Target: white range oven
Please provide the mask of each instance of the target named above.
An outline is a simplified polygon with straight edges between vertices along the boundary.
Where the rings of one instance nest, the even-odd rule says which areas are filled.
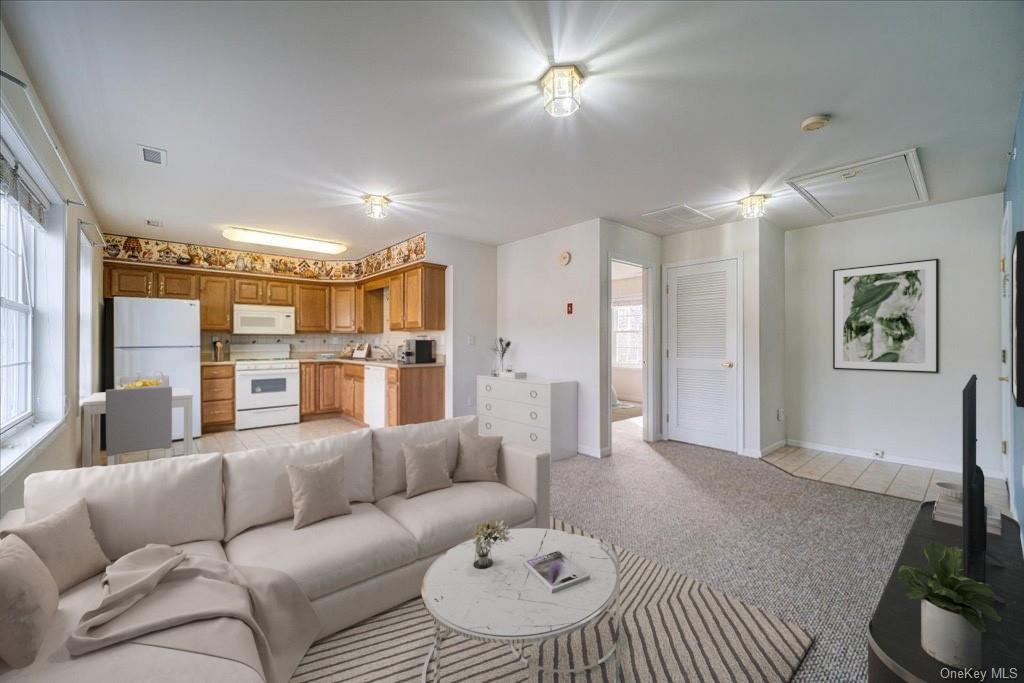
[[[235,423],[236,430],[296,423],[300,422],[299,403],[299,361],[287,359],[289,349],[287,344],[271,344],[267,345],[249,345],[233,352],[235,359],[235,402],[236,406]]]

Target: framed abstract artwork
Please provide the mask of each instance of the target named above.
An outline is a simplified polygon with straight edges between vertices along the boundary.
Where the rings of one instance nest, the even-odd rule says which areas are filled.
[[[834,368],[915,372],[938,372],[938,259],[834,270]]]
[[[1010,271],[1011,321],[1010,329],[1011,339],[1010,360],[1012,393],[1015,405],[1024,408],[1024,232],[1017,232],[1012,250]]]

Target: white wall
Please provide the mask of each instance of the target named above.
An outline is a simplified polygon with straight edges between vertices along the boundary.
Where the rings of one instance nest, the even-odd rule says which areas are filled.
[[[787,438],[833,450],[869,454],[874,449],[884,449],[888,460],[957,470],[961,459],[961,388],[972,373],[978,375],[978,458],[987,475],[1000,476],[999,317],[999,234],[1002,215],[1001,195],[997,194],[787,232],[785,236],[786,270],[786,379]],[[939,373],[834,370],[832,366],[832,273],[834,269],[939,258]]]
[[[446,325],[444,346],[446,354],[446,395],[451,404],[445,414],[458,416],[476,414],[476,376],[491,372],[493,355],[489,349],[498,332],[496,303],[497,299],[497,247],[435,233],[427,233],[426,261],[447,265],[446,280]]]
[[[663,261],[665,265],[704,259],[742,257],[743,355],[739,365],[743,373],[743,441],[740,452],[759,456],[761,447],[760,414],[760,345],[758,219],[749,219],[718,226],[670,235],[663,238]]]
[[[601,413],[600,360],[598,342],[600,331],[600,221],[595,219],[497,247],[497,303],[498,317],[497,334],[512,340],[510,360],[513,367],[534,376],[555,380],[573,380],[579,383],[578,408],[579,452],[597,455],[601,450]],[[563,251],[572,252],[572,262],[567,266],[560,265],[558,256]],[[574,314],[565,313],[568,302],[574,303]]]
[[[785,270],[784,256],[785,246],[784,233],[781,228],[762,218],[759,222],[759,258],[760,392],[761,452],[765,453],[785,445],[786,433],[784,418],[779,420],[779,412],[785,405],[784,381],[785,339]]]

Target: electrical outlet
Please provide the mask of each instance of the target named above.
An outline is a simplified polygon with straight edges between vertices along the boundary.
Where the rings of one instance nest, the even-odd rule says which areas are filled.
[[[475,346],[476,342],[476,338],[475,335],[469,334],[467,336],[467,345],[471,346]]]
[[[874,457],[880,459],[884,459],[885,457],[885,451],[881,449],[874,449],[872,452]]]
[[[466,407],[471,408],[473,407],[473,398],[471,397],[467,397],[465,403],[466,403]]]
[[[779,422],[783,422],[785,418],[785,412],[783,408],[778,408],[777,411],[777,421]]]

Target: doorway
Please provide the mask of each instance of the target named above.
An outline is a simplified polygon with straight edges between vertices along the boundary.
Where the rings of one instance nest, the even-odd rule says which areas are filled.
[[[664,336],[666,353],[663,383],[666,419],[664,433],[666,438],[735,452],[741,448],[740,429],[742,422],[742,369],[739,362],[742,355],[740,281],[739,259],[732,258],[664,266],[665,289]]]
[[[648,380],[646,371],[648,312],[645,302],[645,268],[631,263],[611,259],[609,271],[609,332],[608,346],[610,353],[609,392],[612,451],[616,436],[625,430],[639,435],[643,435],[645,415],[648,409],[646,400]]]

